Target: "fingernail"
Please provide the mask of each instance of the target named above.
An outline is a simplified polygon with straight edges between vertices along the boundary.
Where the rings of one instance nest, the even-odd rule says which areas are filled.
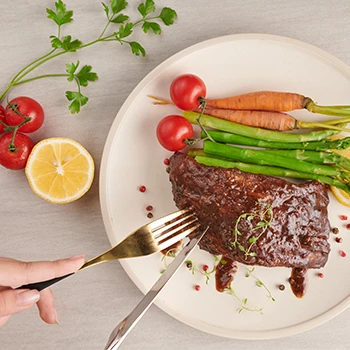
[[[40,297],[40,293],[36,290],[29,290],[21,292],[17,295],[17,306],[21,307],[25,307],[30,306],[34,304],[39,301]]]
[[[53,313],[55,321],[56,324],[60,324],[60,323],[58,319],[57,311],[55,309]]]
[[[77,260],[85,257],[85,255],[77,255],[72,257],[68,258],[71,260]]]

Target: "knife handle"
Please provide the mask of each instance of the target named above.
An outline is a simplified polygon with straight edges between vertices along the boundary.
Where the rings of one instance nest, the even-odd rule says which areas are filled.
[[[72,273],[59,277],[55,278],[45,281],[29,284],[20,286],[14,289],[27,289],[34,290],[34,289],[40,292],[41,291],[58,282],[70,276],[75,274],[76,273]]]
[[[153,291],[152,295],[148,294],[148,297],[141,300],[141,301],[131,313],[122,321],[117,325],[111,334],[106,347],[105,350],[114,350],[118,349],[122,342],[125,338],[138,322],[149,308],[152,304],[152,302],[157,294],[157,291]]]
[[[189,255],[194,249],[207,231],[209,227],[207,227],[201,234],[196,237],[192,238],[171,263],[166,270],[155,283],[153,286],[134,309],[126,318],[115,327],[110,336],[105,350],[114,350],[118,349],[122,342],[133,328],[138,322],[153,303],[157,296],[171,279]]]

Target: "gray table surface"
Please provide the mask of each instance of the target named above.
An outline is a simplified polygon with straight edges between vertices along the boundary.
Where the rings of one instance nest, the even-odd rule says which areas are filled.
[[[54,259],[82,253],[91,258],[110,247],[101,216],[99,197],[99,168],[105,140],[117,112],[129,94],[143,77],[164,60],[182,49],[209,38],[236,33],[269,33],[295,38],[319,46],[350,65],[350,27],[349,23],[350,5],[349,0],[208,0],[157,0],[157,6],[171,6],[179,12],[176,26],[165,28],[161,37],[150,35],[139,36],[148,52],[146,59],[130,55],[128,48],[112,43],[102,44],[71,55],[70,59],[92,64],[101,79],[86,90],[91,101],[79,116],[70,116],[63,92],[71,87],[67,81],[47,79],[18,87],[10,93],[12,97],[23,94],[29,95],[41,102],[46,112],[47,118],[44,127],[34,135],[35,141],[45,137],[59,136],[72,137],[87,147],[96,161],[96,174],[92,188],[81,200],[61,206],[49,204],[33,194],[22,171],[15,172],[0,168],[0,240],[0,255],[26,260]],[[36,308],[14,316],[0,332],[0,349],[10,350],[19,349],[53,350],[103,349],[110,331],[138,302],[142,295],[126,274],[118,262],[113,262],[85,272],[54,286],[60,325],[46,325],[39,319]],[[216,337],[191,328],[173,319],[153,305],[123,345],[122,349],[243,349],[265,350],[270,349],[350,349],[350,309],[322,326],[302,334],[282,339],[262,341],[242,341]],[[48,50],[49,41],[48,36],[56,32],[56,27],[46,18],[45,7],[53,7],[53,1],[15,0],[0,0],[0,63],[1,77],[0,86],[2,90],[18,69]],[[66,31],[86,42],[100,32],[106,20],[99,0],[67,0],[67,5],[75,11],[75,20]],[[41,72],[61,71],[68,60],[66,56],[49,63]],[[135,13],[138,1],[130,0],[130,6]]]

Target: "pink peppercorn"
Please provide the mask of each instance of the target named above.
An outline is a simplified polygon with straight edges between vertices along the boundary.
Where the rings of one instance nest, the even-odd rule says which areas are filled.
[[[196,285],[195,288],[196,291],[200,291],[201,287],[198,285]]]
[[[153,206],[150,205],[146,207],[147,212],[148,211],[152,211],[153,210]]]
[[[335,240],[337,243],[342,243],[343,241],[344,240],[340,237],[336,237]]]
[[[346,254],[342,249],[339,253],[341,257],[346,257]]]
[[[204,265],[203,268],[204,271],[207,271],[209,267],[208,265]]]
[[[165,158],[163,162],[165,165],[169,165],[170,163],[170,162],[169,158]]]
[[[348,220],[348,217],[345,215],[340,215],[340,220],[344,221]]]
[[[324,276],[324,274],[322,273],[318,273],[318,277],[323,278]]]
[[[346,227],[346,229],[350,230],[350,224],[347,224]]]
[[[146,187],[144,186],[140,186],[139,189],[140,192],[145,192],[146,191]]]

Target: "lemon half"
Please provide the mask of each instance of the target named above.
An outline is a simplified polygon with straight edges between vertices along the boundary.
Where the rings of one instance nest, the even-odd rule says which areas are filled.
[[[68,138],[57,137],[45,139],[35,145],[28,159],[25,170],[25,173],[31,188],[38,196],[52,203],[61,204],[72,202],[83,196],[90,188],[92,184],[94,176],[94,162],[92,157],[89,153],[80,143]]]

